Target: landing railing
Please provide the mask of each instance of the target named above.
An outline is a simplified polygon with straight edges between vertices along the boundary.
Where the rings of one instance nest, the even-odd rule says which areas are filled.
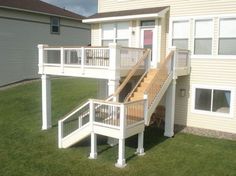
[[[100,126],[112,127],[116,127],[120,129],[120,130],[129,126],[131,126],[144,121],[145,109],[145,105],[146,100],[142,100],[134,101],[126,103],[120,103],[107,101],[97,100],[90,100],[93,105],[91,106],[94,107],[100,107],[98,108],[94,108],[94,113],[93,111],[94,117],[94,122],[99,123]]]
[[[120,50],[120,64],[121,68],[124,68],[128,69],[134,66],[142,56],[144,54],[145,50],[140,48],[134,48],[122,47]],[[144,68],[145,64],[143,62],[140,66],[140,67]]]
[[[130,127],[136,124],[144,123],[145,110],[146,100],[142,100],[125,103],[120,103],[101,100],[91,99],[85,103],[80,107],[76,109],[70,113],[64,118],[58,122],[58,133],[59,145],[61,145],[62,139],[75,132],[80,129],[82,129],[87,126],[92,128],[93,125],[98,125],[102,127],[120,130],[124,132],[125,128]],[[92,131],[92,129],[89,130]]]

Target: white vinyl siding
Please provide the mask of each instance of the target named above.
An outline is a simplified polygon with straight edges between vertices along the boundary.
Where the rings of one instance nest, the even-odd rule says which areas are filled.
[[[158,7],[165,6],[170,6],[171,10],[170,11],[170,17],[190,16],[205,15],[226,14],[232,14],[236,12],[236,1],[234,0],[180,0],[158,0],[160,1],[154,0],[119,0],[121,1],[115,0],[103,0],[99,1],[99,7],[98,12],[103,12],[116,11],[127,10],[145,8],[150,8],[160,6]]]
[[[236,55],[236,22],[236,18],[232,18],[234,19],[220,19],[220,29],[219,46],[219,54],[222,55]]]
[[[172,46],[176,46],[178,48],[184,49],[188,49],[188,44],[189,28],[189,22],[187,21],[174,21],[172,27],[173,31],[172,29]]]
[[[116,23],[102,24],[102,45],[104,46],[108,46],[110,42],[111,43],[116,43],[123,46],[128,46],[129,44],[129,23],[127,22],[118,22],[120,23]]]
[[[195,31],[194,48],[194,54],[199,55],[211,55],[212,53],[212,44],[213,28],[213,24],[212,20],[196,20],[195,23]]]

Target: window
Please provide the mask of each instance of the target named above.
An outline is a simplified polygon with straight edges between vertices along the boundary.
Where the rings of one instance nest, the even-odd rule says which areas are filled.
[[[206,111],[216,113],[226,114],[230,114],[231,112],[231,90],[212,89],[204,88],[195,88],[195,98],[194,109],[200,111]]]
[[[177,21],[173,22],[172,41],[172,46],[176,46],[178,48],[184,49],[188,49],[188,44],[189,28],[189,22],[187,21]]]
[[[114,24],[103,24],[102,27],[102,44],[103,46],[107,46],[110,44],[108,43],[113,43],[114,37],[115,37],[114,34]]]
[[[220,29],[219,46],[219,54],[222,55],[236,55],[236,31],[236,18],[231,18],[233,19],[221,19],[220,22]]]
[[[120,23],[104,24],[102,26],[102,45],[104,46],[108,46],[109,44],[110,43],[114,43],[112,42],[119,44],[117,45],[128,46],[129,44],[129,23],[127,22],[118,22]]]
[[[148,20],[144,21],[141,21],[141,27],[154,27],[155,25],[155,20]]]
[[[60,19],[57,17],[51,17],[51,33],[54,34],[59,34],[60,32]]]
[[[210,55],[212,52],[212,43],[213,29],[212,20],[196,20],[195,23],[195,32],[194,49],[194,54],[201,55],[203,54],[208,55],[206,54]]]

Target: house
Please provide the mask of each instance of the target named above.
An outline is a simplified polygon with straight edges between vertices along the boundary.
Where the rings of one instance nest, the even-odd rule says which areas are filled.
[[[126,166],[125,155],[125,139],[130,136],[138,134],[137,154],[144,155],[143,140],[144,125],[150,125],[150,120],[157,106],[161,104],[165,106],[165,136],[170,137],[174,136],[174,125],[178,125],[235,134],[236,130],[235,94],[236,82],[236,32],[236,2],[232,0],[219,0],[205,1],[201,0],[177,1],[164,0],[160,1],[150,0],[99,0],[97,13],[83,20],[83,22],[91,25],[92,47],[70,48],[66,47],[62,48],[58,47],[52,48],[43,45],[39,45],[39,72],[42,76],[43,106],[43,130],[50,127],[50,75],[88,77],[101,79],[101,92],[105,92],[107,99],[99,100],[90,100],[59,121],[59,148],[67,148],[87,136],[91,135],[91,149],[90,158],[96,158],[97,153],[96,135],[102,135],[118,139],[118,153],[117,168]],[[53,51],[61,52],[57,63],[50,63],[51,58],[56,58],[48,54]],[[72,55],[75,62],[72,62]]]
[[[0,50],[1,54],[0,61],[0,86],[1,86],[27,79],[38,78],[37,57],[37,47],[38,43],[47,43],[51,45],[86,45],[90,44],[90,25],[82,23],[81,19],[85,17],[76,14],[38,0],[23,0],[19,1],[5,0],[0,0]]]

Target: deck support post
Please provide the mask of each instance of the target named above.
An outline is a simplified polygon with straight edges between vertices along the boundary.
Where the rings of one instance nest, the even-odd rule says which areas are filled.
[[[142,132],[138,134],[138,147],[136,151],[136,154],[140,156],[145,155],[143,146],[144,136],[144,132]]]
[[[90,154],[89,159],[97,159],[97,136],[93,131],[91,134],[91,150]]]
[[[125,140],[126,139],[123,138],[119,139],[119,143],[118,158],[117,163],[114,165],[117,167],[122,168],[126,166],[125,153]]]
[[[164,136],[169,137],[173,137],[174,135],[174,123],[175,107],[175,99],[176,83],[176,79],[173,79],[168,89],[167,88],[166,99],[166,104],[165,121],[165,129]]]
[[[49,76],[44,74],[41,76],[42,84],[42,130],[46,130],[50,128],[51,128],[51,81]]]

